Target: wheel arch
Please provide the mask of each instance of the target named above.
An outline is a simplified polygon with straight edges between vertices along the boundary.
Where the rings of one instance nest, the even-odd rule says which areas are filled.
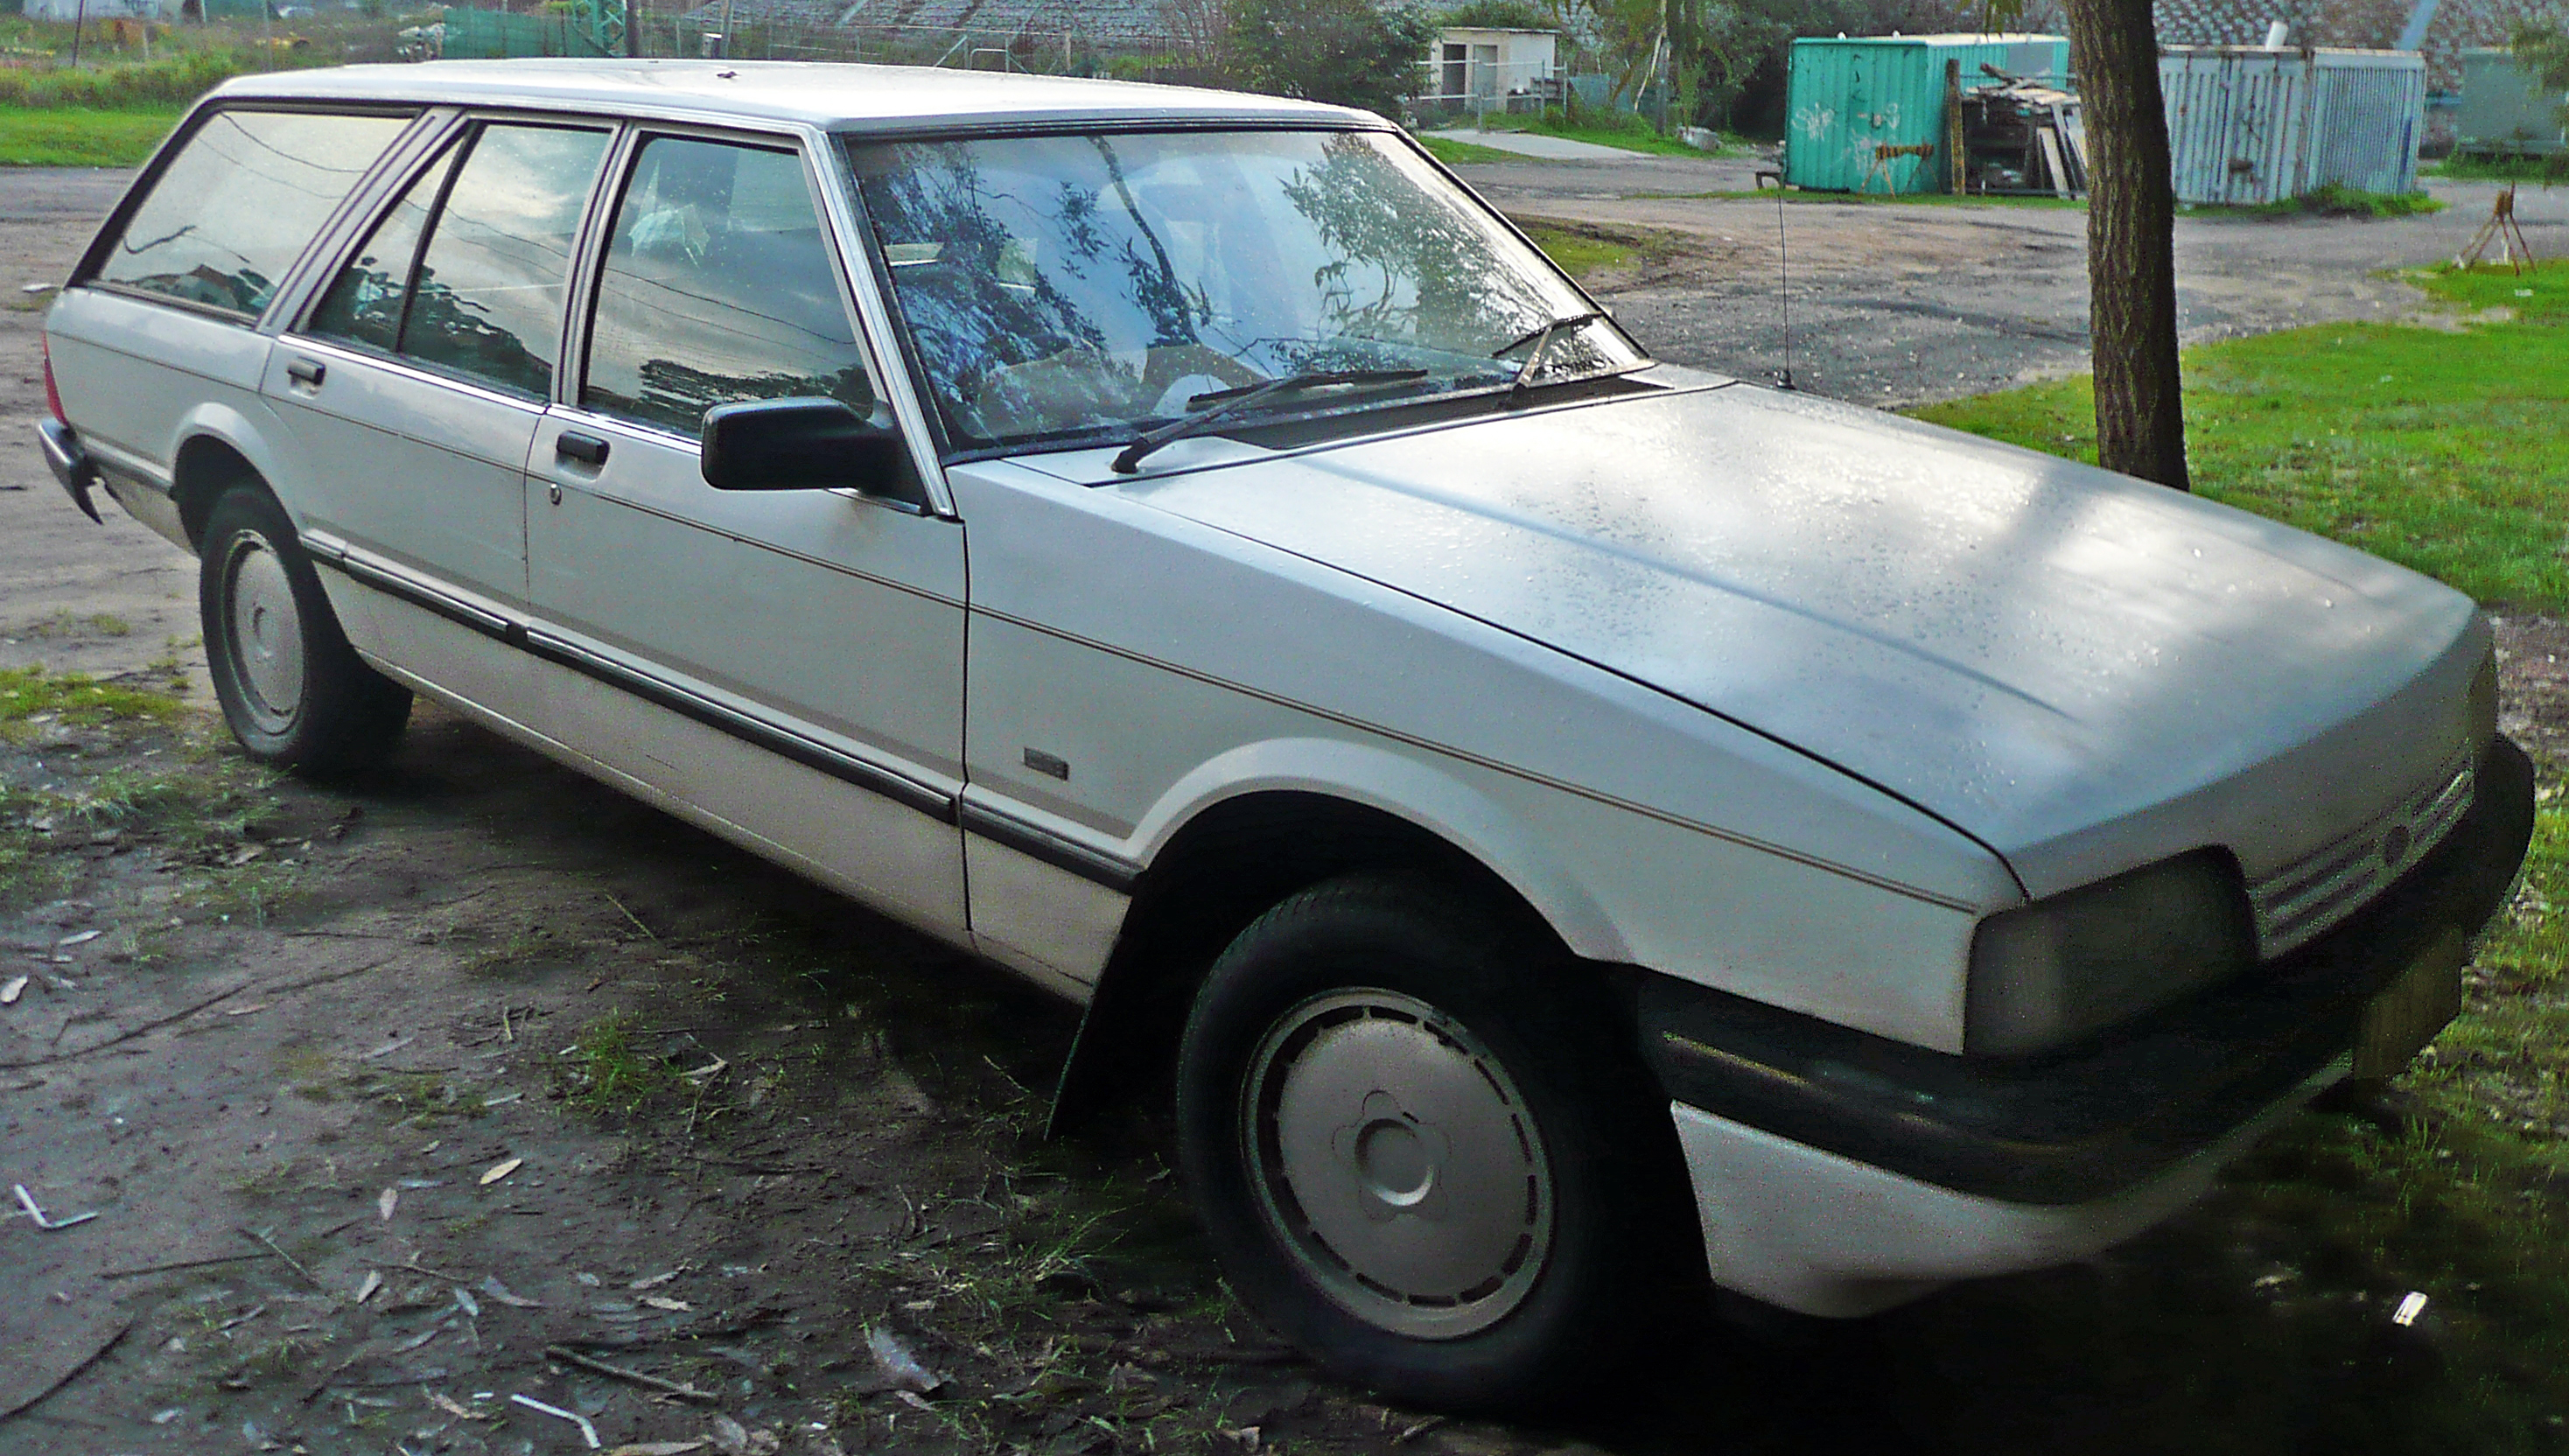
[[[172,461],[172,498],[190,548],[200,548],[205,524],[216,500],[234,485],[249,484],[274,494],[270,453],[248,420],[226,407],[208,404],[191,412],[182,423]]]
[[[1135,837],[1147,849],[1121,932],[1099,976],[1054,1098],[1053,1128],[1064,1132],[1168,1066],[1196,988],[1222,949],[1261,913],[1293,893],[1335,876],[1369,870],[1418,874],[1448,883],[1581,958],[1624,961],[1624,942],[1603,910],[1522,821],[1451,776],[1382,750],[1333,742],[1262,745],[1225,756],[1171,790]]]

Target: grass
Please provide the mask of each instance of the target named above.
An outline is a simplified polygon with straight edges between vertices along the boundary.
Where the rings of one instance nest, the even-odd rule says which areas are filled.
[[[1528,236],[1562,269],[1576,276],[1629,265],[1642,256],[1642,250],[1629,242],[1596,229],[1580,228],[1562,224],[1529,221],[1522,224]]]
[[[1724,155],[1733,149],[1727,145],[1717,151],[1705,151],[1659,133],[1638,116],[1625,115],[1618,119],[1599,119],[1573,123],[1554,111],[1543,116],[1509,115],[1484,118],[1477,128],[1484,132],[1503,132],[1545,136],[1641,154],[1701,159]],[[1522,155],[1463,143],[1474,155],[1462,157],[1439,157],[1449,162],[1527,161]]]
[[[2444,211],[2447,204],[2422,192],[2379,193],[2328,183],[2301,195],[2269,203],[2245,205],[2213,204],[2183,204],[2180,208],[2181,215],[2265,219],[2310,216],[2391,218]]]
[[[2411,272],[2405,276],[2439,298],[2474,311],[2503,308],[2522,321],[2557,321],[2569,318],[2569,259],[2553,258],[2520,274],[2504,264],[2482,264],[2460,271],[2447,265]]]
[[[2564,558],[2564,523],[2569,523],[2569,455],[2555,446],[2569,435],[2569,330],[2537,321],[2449,329],[2384,324],[2324,325],[2197,347],[2185,355],[2189,463],[2198,493],[2362,547],[2437,577],[2482,600],[2549,612],[2569,611],[2569,558]],[[2092,385],[2084,376],[1915,409],[1916,417],[2070,458],[2095,460]],[[2518,283],[2488,283],[2486,272],[2424,275],[2429,290],[2461,303],[2503,288],[2510,303],[2556,310],[2569,275],[2546,268],[2531,300],[2513,297]]]
[[[676,1084],[676,1075],[664,1060],[641,1050],[639,1023],[627,1013],[614,1012],[591,1023],[579,1034],[570,1050],[568,1072],[571,1099],[595,1112],[633,1112],[651,1096]]]
[[[2452,156],[2420,170],[2423,176],[2458,181],[2532,182],[2548,183],[2569,181],[2569,153],[2547,157],[2506,157]]]
[[[1695,192],[1639,192],[1627,194],[1637,198],[1773,201],[1778,195],[1793,203],[1843,203],[1966,206],[2009,206],[2083,210],[2087,204],[2083,198],[2064,198],[2046,195],[1849,192],[1796,188],[1769,188],[1714,190]]]
[[[168,724],[185,710],[168,695],[122,687],[76,674],[51,675],[38,668],[0,669],[0,738],[23,739],[33,730],[52,723],[89,727],[124,719]]]
[[[1449,166],[1503,163],[1521,163],[1531,160],[1521,155],[1475,144],[1459,142],[1439,137],[1419,136],[1414,139],[1439,161]]]
[[[99,110],[80,108],[21,110],[0,105],[0,167],[134,167],[146,161],[181,116],[177,108]]]
[[[61,783],[26,783],[0,773],[0,908],[35,903],[67,893],[83,874],[86,853],[106,835],[127,850],[146,847],[189,871],[177,893],[181,903],[212,912],[263,918],[296,885],[300,867],[244,852],[247,832],[275,810],[270,774],[221,749],[173,696],[29,668],[0,670],[0,742],[17,755],[43,755]],[[98,740],[77,734],[60,746],[38,735],[67,729],[107,730],[111,760],[101,760]]]

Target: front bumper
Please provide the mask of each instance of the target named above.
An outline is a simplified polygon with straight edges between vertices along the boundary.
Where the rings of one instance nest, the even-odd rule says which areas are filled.
[[[2379,990],[2439,942],[2475,932],[2502,904],[2529,841],[2533,819],[2531,763],[2502,738],[2482,758],[2472,809],[2440,846],[2360,912],[2327,934],[2243,977],[2058,1054],[2013,1062],[1951,1056],[1849,1030],[1663,976],[1646,976],[1637,1001],[1645,1051],[1670,1099],[1701,1209],[1715,1281],[1809,1313],[1869,1313],[1953,1278],[2043,1267],[2108,1246],[2175,1212],[2201,1193],[2221,1164],[2346,1070],[2365,1010]]]
[[[73,431],[63,422],[48,418],[38,423],[41,447],[48,467],[74,503],[95,522],[103,524],[103,519],[90,497],[91,487],[99,480],[96,469]]]

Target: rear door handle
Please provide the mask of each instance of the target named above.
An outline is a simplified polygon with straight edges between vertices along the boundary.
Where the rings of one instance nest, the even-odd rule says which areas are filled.
[[[609,455],[609,443],[601,438],[574,432],[565,431],[556,437],[556,457],[581,463],[593,468],[602,467]]]
[[[297,384],[316,389],[322,384],[326,376],[326,366],[316,361],[301,359],[291,359],[285,367],[289,380]]]

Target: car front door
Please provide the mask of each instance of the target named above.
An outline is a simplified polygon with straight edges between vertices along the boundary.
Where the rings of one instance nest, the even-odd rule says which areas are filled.
[[[411,604],[388,602],[350,629],[387,659],[515,721],[535,727],[546,719],[541,684],[489,641],[455,625],[483,610],[513,615],[526,599],[524,469],[558,361],[570,250],[612,134],[605,128],[493,121],[472,125],[418,172],[272,358],[265,390],[313,466],[304,505],[306,534],[344,547],[353,570]]]
[[[964,925],[961,854],[953,807],[961,786],[964,546],[960,524],[928,514],[913,484],[853,481],[842,490],[715,491],[702,477],[698,434],[709,407],[753,398],[829,397],[873,413],[877,375],[853,321],[851,287],[821,221],[817,177],[791,141],[644,133],[627,150],[589,280],[581,373],[541,423],[528,473],[532,645],[579,674],[554,689],[565,737],[641,782],[786,852],[817,876],[896,911],[959,933]]]

